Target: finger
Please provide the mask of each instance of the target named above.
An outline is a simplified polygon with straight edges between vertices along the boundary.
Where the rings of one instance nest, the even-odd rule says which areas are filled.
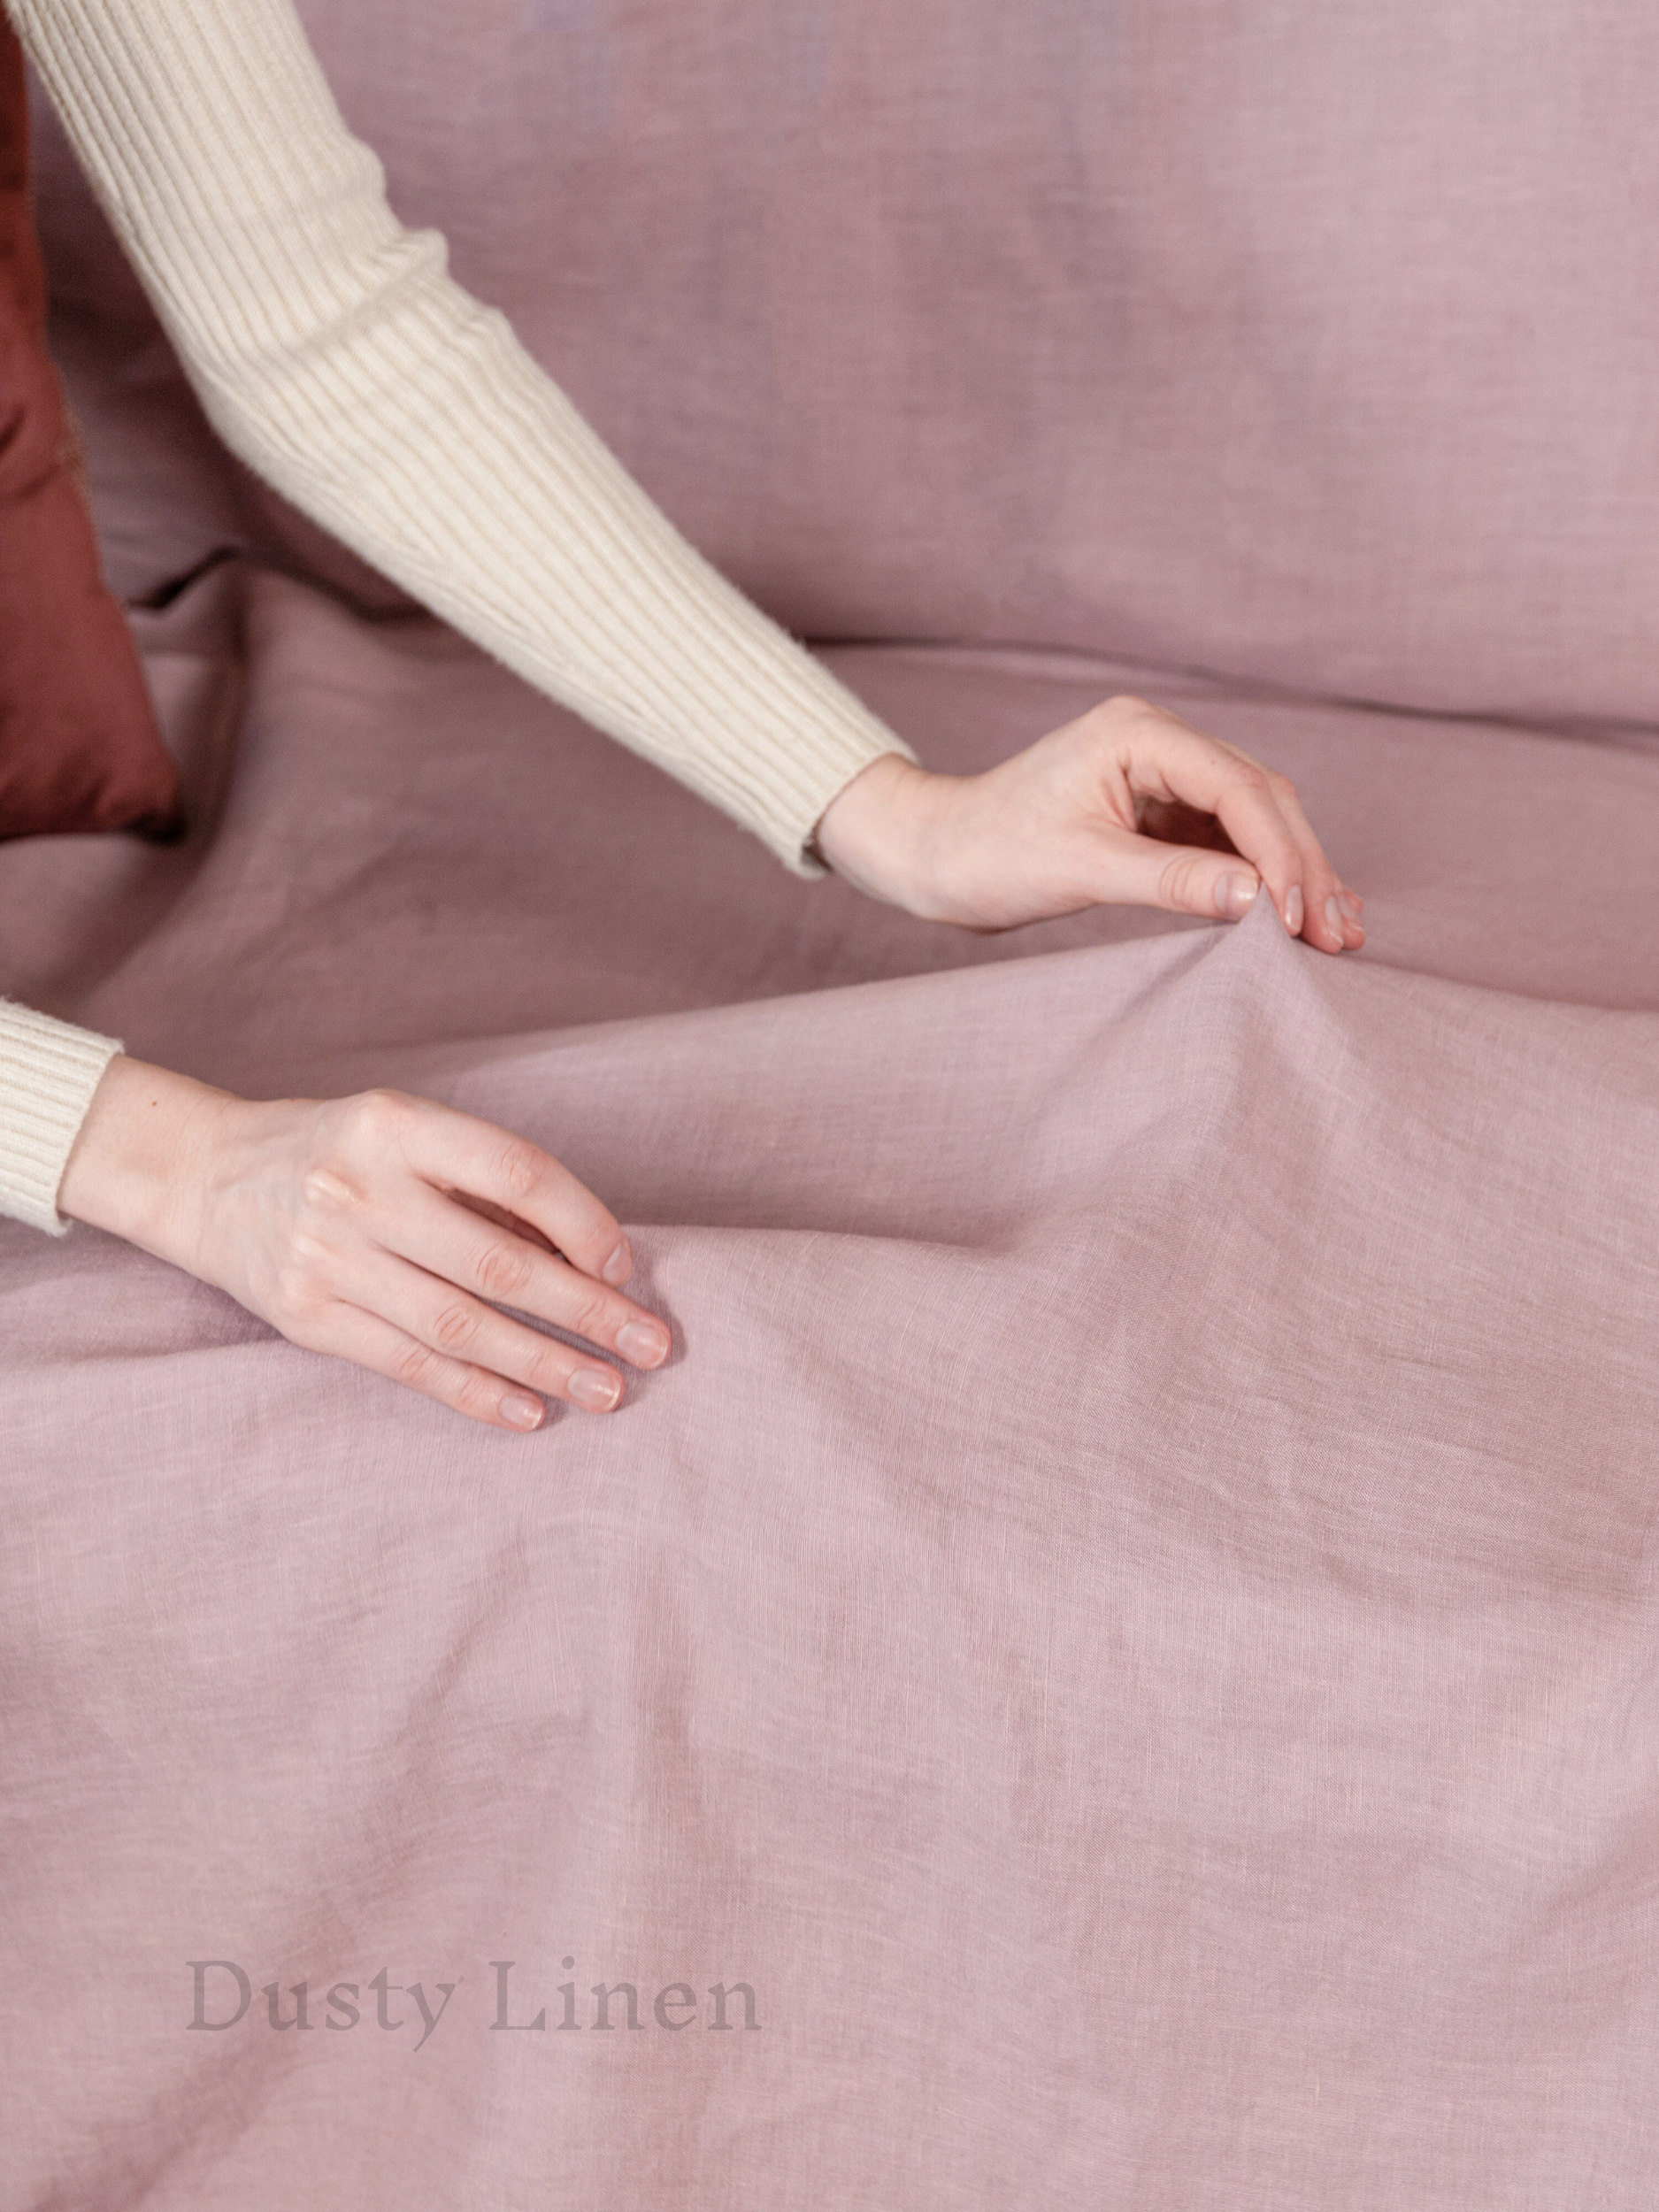
[[[1302,856],[1297,840],[1278,805],[1268,772],[1249,757],[1162,712],[1141,731],[1124,763],[1136,793],[1198,807],[1219,819],[1239,855],[1253,867],[1266,887],[1289,934],[1300,934],[1303,924]]]
[[[1210,790],[1212,809],[1240,853],[1256,865],[1289,932],[1327,951],[1337,952],[1364,942],[1364,931],[1340,902],[1342,887],[1307,818],[1290,779],[1263,765],[1237,748],[1212,740],[1172,718],[1164,717],[1148,751],[1158,763],[1171,795],[1193,803],[1194,790]]]
[[[1240,749],[1218,740],[1225,749],[1262,772],[1303,856],[1304,934],[1314,935],[1304,925],[1317,916],[1323,922],[1322,935],[1328,949],[1356,949],[1364,942],[1364,932],[1360,924],[1365,901],[1340,880],[1328,863],[1290,780],[1280,772],[1263,768]]]
[[[438,1278],[494,1304],[503,1304],[534,1315],[616,1353],[637,1368],[659,1366],[672,1350],[669,1330],[657,1316],[506,1227],[428,1189],[422,1189],[380,1235],[381,1247]]]
[[[420,1343],[379,1316],[342,1302],[325,1310],[294,1341],[360,1366],[428,1397],[475,1421],[522,1434],[542,1425],[547,1411],[540,1399],[468,1363],[446,1356]]]
[[[355,1305],[382,1318],[406,1337],[438,1356],[492,1374],[546,1397],[566,1400],[590,1412],[610,1411],[621,1401],[624,1382],[616,1369],[515,1320],[454,1285],[387,1253],[365,1254],[342,1283],[343,1293]]]
[[[1236,921],[1248,912],[1258,896],[1261,880],[1256,870],[1241,858],[1204,848],[1173,846],[1150,838],[1127,834],[1111,849],[1114,897],[1125,902],[1156,906],[1167,910],[1202,916],[1206,919]]]
[[[1340,905],[1341,881],[1331,866],[1301,804],[1300,797],[1288,778],[1270,770],[1269,780],[1277,803],[1297,841],[1302,858],[1302,881],[1305,906],[1303,935],[1324,949],[1336,954],[1363,942],[1364,933],[1356,918],[1351,922]]]
[[[1217,795],[1216,812],[1241,856],[1256,865],[1289,935],[1301,935],[1306,921],[1306,902],[1302,880],[1303,859],[1302,849],[1279,806],[1267,772],[1253,761],[1245,760],[1232,774],[1222,779]]]
[[[522,1217],[541,1232],[580,1271],[615,1287],[626,1280],[632,1266],[631,1252],[616,1217],[574,1175],[539,1146],[476,1118],[418,1100],[403,1102],[414,1110],[405,1115],[399,1134],[403,1155],[412,1170],[440,1187],[470,1194]]]

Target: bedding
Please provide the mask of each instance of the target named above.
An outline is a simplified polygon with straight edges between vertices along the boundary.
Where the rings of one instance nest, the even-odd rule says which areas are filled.
[[[190,804],[180,846],[75,837],[0,849],[0,991],[125,1037],[131,1050],[255,1094],[394,1084],[457,1102],[544,1141],[618,1210],[678,1350],[607,1420],[561,1414],[529,1440],[476,1429],[360,1371],[296,1351],[218,1294],[86,1229],[56,1240],[0,1224],[0,1719],[7,2207],[272,2203],[917,2207],[1643,2207],[1655,2163],[1655,1464],[1659,1413],[1659,926],[1651,908],[1659,756],[1652,743],[1362,712],[1051,652],[849,648],[830,665],[938,766],[975,766],[1118,688],[1146,691],[1288,769],[1367,911],[1367,950],[1332,961],[1286,939],[1264,906],[1234,930],[1128,911],[972,939],[787,876],[737,829],[423,618],[367,618],[302,582],[229,563],[136,626]]]
[[[1133,2208],[1133,2212],[1646,2212],[1659,2158],[1655,1475],[1659,1473],[1659,666],[1655,646],[1652,16],[1628,0],[1323,12],[1289,1],[893,11],[301,1],[346,118],[383,156],[397,214],[444,230],[457,275],[514,326],[680,526],[935,767],[987,765],[1116,690],[1145,694],[1287,771],[1366,915],[1364,952],[1329,960],[1285,939],[1264,906],[1233,930],[1127,910],[974,938],[788,875],[730,822],[483,659],[258,486],[216,445],[50,121],[39,139],[55,347],[81,419],[102,535],[181,774],[189,833],[173,847],[75,835],[0,845],[0,993],[124,1039],[133,1052],[257,1096],[399,1085],[542,1141],[618,1210],[677,1352],[611,1416],[511,1438],[288,1345],[219,1294],[98,1234],[0,1225],[0,2008],[7,2089],[0,2209],[339,2202],[365,2207]]]

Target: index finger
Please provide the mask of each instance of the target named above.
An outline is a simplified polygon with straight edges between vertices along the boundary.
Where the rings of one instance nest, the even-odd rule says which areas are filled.
[[[1183,802],[1218,818],[1240,856],[1256,868],[1289,934],[1299,935],[1302,926],[1304,856],[1294,829],[1279,806],[1269,772],[1252,757],[1167,715],[1161,717],[1156,738],[1149,749],[1138,749],[1132,773],[1147,795]],[[1147,780],[1147,767],[1156,771],[1156,786]]]
[[[632,1253],[618,1221],[596,1196],[554,1156],[532,1141],[468,1114],[417,1101],[418,1110],[402,1131],[402,1149],[411,1169],[438,1187],[482,1199],[517,1216],[541,1233],[574,1268],[615,1288],[626,1281],[632,1269]]]

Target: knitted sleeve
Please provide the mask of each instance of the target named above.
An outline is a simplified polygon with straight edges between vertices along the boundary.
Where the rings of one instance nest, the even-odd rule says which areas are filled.
[[[117,1041],[0,1000],[0,1212],[58,1234],[68,1226],[57,1211],[56,1200],[73,1145],[109,1060],[121,1048]]]
[[[347,132],[289,0],[5,0],[77,152],[216,426],[233,449],[298,506],[523,677],[663,768],[755,832],[797,873],[823,873],[806,845],[829,802],[872,759],[909,749],[687,545],[517,342],[508,324],[449,279],[442,238],[402,228],[388,206],[380,162]]]

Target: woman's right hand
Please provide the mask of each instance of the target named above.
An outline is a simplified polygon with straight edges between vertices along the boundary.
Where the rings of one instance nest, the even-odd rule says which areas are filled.
[[[252,1102],[118,1054],[105,1071],[68,1162],[58,1202],[62,1213],[112,1232],[227,1292],[296,1344],[355,1362],[486,1424],[526,1432],[541,1425],[547,1397],[606,1412],[620,1402],[623,1379],[615,1369],[494,1310],[497,1300],[600,1346],[640,1369],[661,1365],[672,1346],[665,1324],[620,1294],[633,1266],[628,1244],[614,1216],[549,1153],[480,1119],[397,1092],[374,1091],[342,1100]]]

